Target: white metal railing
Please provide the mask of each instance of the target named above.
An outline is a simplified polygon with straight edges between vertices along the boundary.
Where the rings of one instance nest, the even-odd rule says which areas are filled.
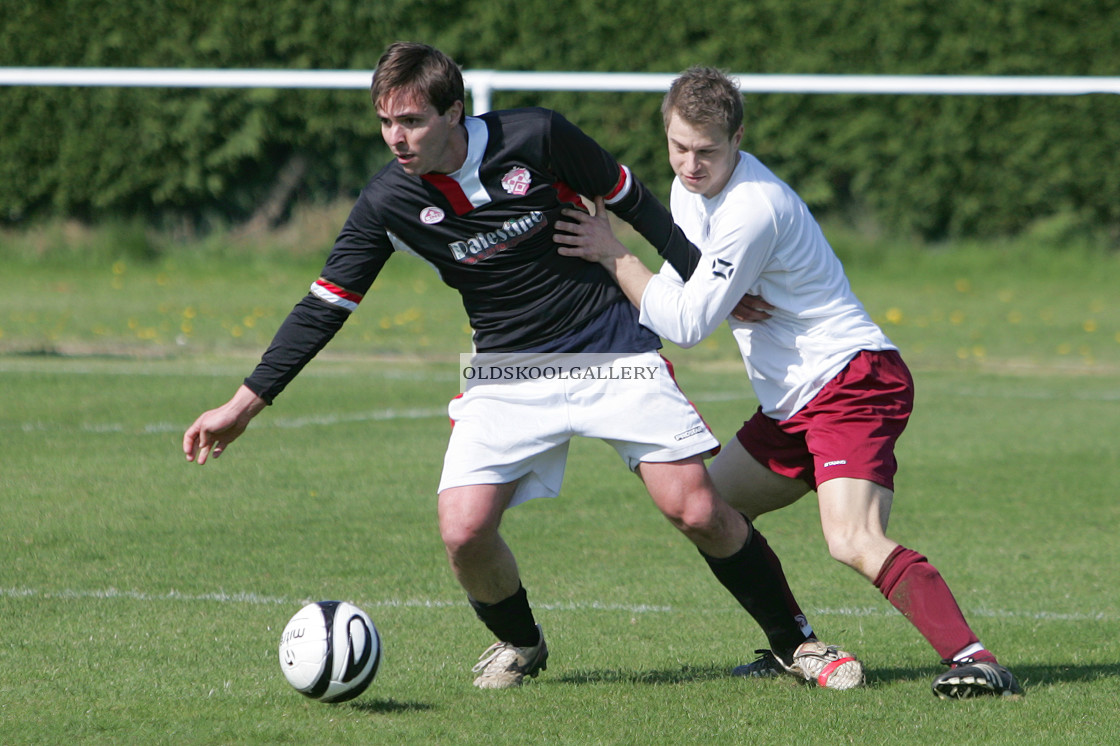
[[[978,95],[1037,95],[1060,96],[1103,93],[1120,94],[1120,77],[905,75],[732,74],[746,93],[883,94]],[[0,67],[0,86],[32,86],[123,87],[368,89],[372,71],[334,70],[290,70],[130,68]],[[464,81],[470,92],[474,114],[489,110],[492,92],[497,90],[665,92],[676,74],[646,73],[548,72],[509,72],[489,70],[464,70]]]

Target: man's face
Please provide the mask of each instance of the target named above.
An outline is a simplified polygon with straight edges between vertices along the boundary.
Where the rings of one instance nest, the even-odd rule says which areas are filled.
[[[418,176],[427,173],[452,173],[461,166],[466,156],[465,139],[457,130],[463,107],[462,101],[457,101],[442,114],[422,96],[401,92],[391,92],[377,103],[377,114],[380,120],[383,138],[406,173]]]
[[[738,149],[743,130],[741,126],[732,137],[728,137],[725,130],[717,125],[694,125],[684,120],[674,110],[666,130],[670,165],[683,186],[689,191],[710,198],[716,196],[727,184],[738,160]]]

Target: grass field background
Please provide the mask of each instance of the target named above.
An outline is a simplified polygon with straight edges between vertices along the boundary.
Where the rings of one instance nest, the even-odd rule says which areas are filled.
[[[917,412],[900,444],[901,467],[890,535],[931,557],[981,637],[1026,684],[1024,699],[941,702],[929,694],[929,680],[942,669],[926,642],[863,580],[827,557],[812,496],[760,522],[820,635],[854,649],[867,664],[869,687],[841,694],[781,681],[733,681],[726,673],[764,643],[760,633],[709,573],[693,548],[665,522],[608,446],[576,442],[561,498],[533,501],[508,513],[504,527],[552,650],[548,672],[516,692],[481,692],[470,686],[469,667],[490,641],[450,575],[436,530],[434,493],[447,434],[446,401],[457,392],[457,356],[469,343],[458,299],[424,267],[396,259],[344,332],[222,458],[201,469],[182,461],[180,433],[198,413],[227,399],[318,270],[322,252],[260,251],[215,242],[143,260],[144,250],[121,254],[72,236],[2,239],[0,293],[0,743],[333,744],[1106,743],[1116,738],[1120,689],[1120,508],[1115,497],[1120,452],[1115,433],[1120,414],[1120,260],[1114,255],[1042,246],[959,246],[928,250],[836,237],[858,294],[912,363],[918,387]],[[304,601],[349,599],[368,611],[384,638],[385,660],[369,692],[350,704],[328,706],[305,700],[286,685],[275,657],[280,629]],[[755,407],[727,333],[690,351],[668,349],[683,386],[722,439]],[[28,249],[27,240],[90,248],[65,256]]]

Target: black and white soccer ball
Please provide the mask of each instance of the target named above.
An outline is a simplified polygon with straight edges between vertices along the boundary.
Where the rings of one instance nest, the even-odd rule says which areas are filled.
[[[304,606],[290,619],[282,633],[279,646],[279,663],[285,678],[295,689],[309,698],[328,703],[348,701],[360,695],[369,685],[378,671],[382,650],[379,633],[367,614],[353,604],[337,601],[322,601]]]

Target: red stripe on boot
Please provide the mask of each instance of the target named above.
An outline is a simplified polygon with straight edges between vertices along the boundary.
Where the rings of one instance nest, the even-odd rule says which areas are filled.
[[[822,670],[818,677],[818,684],[822,687],[827,687],[828,680],[833,671],[846,663],[857,660],[850,655],[849,657],[840,658],[826,665]]]

